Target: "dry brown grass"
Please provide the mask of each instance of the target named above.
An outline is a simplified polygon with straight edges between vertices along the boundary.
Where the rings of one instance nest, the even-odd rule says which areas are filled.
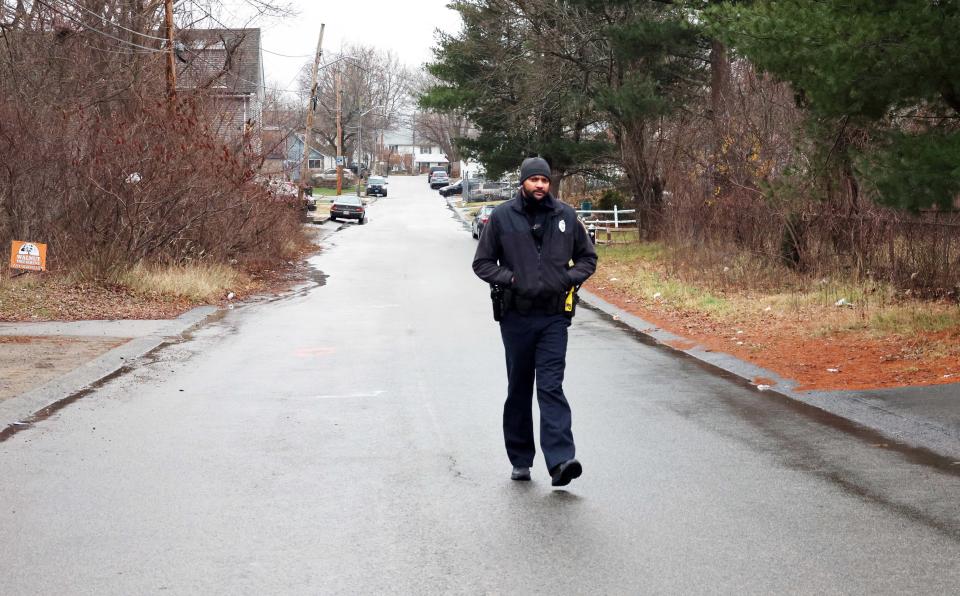
[[[126,287],[115,283],[90,283],[76,275],[72,276],[50,273],[46,274],[29,274],[13,279],[7,277],[0,279],[0,321],[86,320],[97,319],[155,319],[175,317],[195,305],[196,301],[181,297],[157,294],[152,295],[138,294]]]
[[[200,263],[180,266],[147,266],[139,264],[119,276],[118,283],[139,295],[182,298],[198,302],[212,302],[223,298],[231,291],[247,285],[250,281],[248,276],[228,266],[217,263]]]
[[[730,259],[726,265],[699,260],[688,250],[681,254],[656,243],[640,243],[624,246],[597,246],[600,265],[593,283],[598,286],[609,285],[626,292],[639,304],[655,305],[665,310],[686,311],[708,316],[719,322],[731,323],[759,318],[769,321],[777,316],[793,323],[804,322],[811,335],[819,336],[840,332],[865,332],[879,336],[911,337],[921,334],[960,329],[960,306],[951,302],[918,300],[874,279],[851,279],[804,277],[786,268],[772,268],[758,259],[753,261],[743,255]]]
[[[587,287],[605,299],[655,325],[687,339],[676,349],[688,349],[696,344],[707,350],[729,353],[797,382],[799,389],[860,389],[950,383],[960,379],[960,307],[954,302],[921,300],[873,280],[806,278],[786,272],[779,276],[764,266],[753,266],[747,258],[718,269],[701,265],[686,249],[682,255],[654,243],[628,246],[598,246],[599,268]]]

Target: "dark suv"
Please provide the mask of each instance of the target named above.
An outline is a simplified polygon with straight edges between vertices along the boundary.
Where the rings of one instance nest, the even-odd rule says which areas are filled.
[[[387,197],[387,182],[385,178],[378,176],[372,176],[367,179],[366,188],[366,192],[367,196],[378,196]]]

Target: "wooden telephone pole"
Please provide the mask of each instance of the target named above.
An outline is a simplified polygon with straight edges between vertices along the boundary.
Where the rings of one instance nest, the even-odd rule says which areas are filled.
[[[176,76],[175,59],[174,36],[173,9],[173,0],[164,0],[165,10],[165,23],[167,47],[166,75],[167,91],[168,98],[172,104],[176,99]]]
[[[306,113],[306,118],[303,145],[303,152],[301,160],[298,190],[298,198],[301,205],[304,200],[304,195],[307,182],[309,166],[310,144],[310,139],[313,127],[315,107],[318,101],[318,70],[322,55],[322,42],[325,28],[325,24],[321,24],[321,29],[319,35],[318,42],[312,74],[311,90]]]
[[[336,143],[337,175],[337,195],[342,195],[343,158],[342,153],[343,132],[342,127],[342,90],[341,71],[338,66],[336,77],[336,113],[337,135]]]

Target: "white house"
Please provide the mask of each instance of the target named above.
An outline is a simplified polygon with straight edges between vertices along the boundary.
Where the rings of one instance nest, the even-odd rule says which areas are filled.
[[[430,144],[427,140],[418,139],[412,128],[406,127],[383,133],[383,148],[380,160],[388,164],[391,172],[427,172],[432,165],[448,165],[448,160],[439,146]]]

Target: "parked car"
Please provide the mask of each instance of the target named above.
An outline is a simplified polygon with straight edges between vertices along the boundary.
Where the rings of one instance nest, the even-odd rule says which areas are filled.
[[[428,184],[432,184],[434,174],[438,172],[443,172],[441,173],[447,174],[446,167],[442,166],[434,166],[429,169],[428,175]]]
[[[378,176],[372,176],[368,178],[365,191],[367,196],[378,196],[387,197],[387,182],[385,178]]]
[[[442,196],[447,197],[454,195],[460,195],[462,192],[462,180],[457,180],[446,186],[440,188],[439,192]]]
[[[337,181],[337,168],[331,168],[323,171],[319,176],[321,180],[330,181]],[[355,175],[348,168],[342,168],[342,180],[351,180],[355,179]]]
[[[496,206],[493,205],[485,205],[481,207],[471,223],[471,229],[473,238],[479,239],[485,226],[489,220],[491,214]]]
[[[344,168],[349,171],[353,174],[358,174],[358,169],[361,178],[366,178],[369,174],[369,170],[366,164],[360,164],[355,163]]]
[[[352,195],[343,195],[335,198],[330,210],[330,220],[335,222],[338,218],[347,219],[357,219],[359,224],[364,224],[366,219],[365,212],[365,206],[360,198]]]
[[[438,189],[442,187],[450,185],[450,180],[448,174],[443,171],[435,172],[431,177],[430,185],[431,189]]]
[[[507,182],[497,181],[472,181],[470,185],[469,197],[464,197],[469,201],[482,201],[505,200],[512,198],[515,193],[517,187]]]

